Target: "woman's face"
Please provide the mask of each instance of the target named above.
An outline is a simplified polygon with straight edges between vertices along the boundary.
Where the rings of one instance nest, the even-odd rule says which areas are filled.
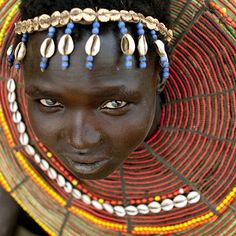
[[[77,178],[96,179],[104,178],[114,171],[148,135],[155,124],[155,115],[161,112],[156,110],[156,73],[154,69],[154,62],[150,61],[147,69],[138,69],[135,62],[132,69],[125,69],[124,64],[124,57],[120,52],[120,41],[112,31],[101,36],[101,51],[94,59],[94,68],[90,70],[86,69],[85,64],[86,56],[84,50],[84,45],[91,34],[83,32],[84,37],[75,44],[75,49],[70,58],[70,66],[68,70],[62,72],[61,65],[61,57],[57,52],[53,57],[48,68],[45,72],[41,72],[39,68],[41,57],[39,51],[40,46],[46,35],[39,33],[31,35],[27,47],[27,55],[24,65],[25,90],[28,104],[28,113],[33,130],[38,138],[44,143]]]

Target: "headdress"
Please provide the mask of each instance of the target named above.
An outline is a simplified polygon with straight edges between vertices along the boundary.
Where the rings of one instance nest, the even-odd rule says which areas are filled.
[[[119,232],[126,235],[150,235],[161,234],[196,235],[231,235],[235,233],[236,162],[235,158],[236,150],[235,140],[236,134],[235,109],[236,105],[235,40],[235,2],[231,0],[227,1],[172,1],[171,8],[174,36],[170,44],[171,56],[170,78],[166,84],[165,90],[166,102],[163,106],[160,128],[152,138],[139,147],[125,162],[120,171],[116,171],[107,179],[81,182],[73,177],[60,163],[56,157],[31,131],[25,108],[25,98],[21,75],[12,71],[9,76],[6,60],[6,50],[14,40],[14,25],[10,22],[17,22],[20,18],[18,11],[19,1],[0,1],[2,22],[0,36],[0,45],[3,55],[0,62],[1,73],[0,122],[0,183],[33,218],[51,235],[75,235],[79,233],[89,235],[115,235]],[[93,34],[97,35],[101,27],[97,23],[93,25]],[[48,43],[55,32],[51,29],[48,33]],[[119,25],[121,33],[126,33],[125,27],[123,23]],[[72,25],[67,25],[67,34],[73,29]],[[141,37],[143,32],[140,24],[139,28]],[[91,56],[86,63],[92,62]],[[23,41],[28,41],[25,35]],[[146,62],[141,58],[140,63]],[[129,58],[125,61],[129,64]]]

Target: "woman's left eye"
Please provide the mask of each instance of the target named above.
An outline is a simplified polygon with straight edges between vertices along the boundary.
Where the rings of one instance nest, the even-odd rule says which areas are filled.
[[[43,106],[48,107],[55,107],[62,106],[62,104],[51,99],[40,99],[39,101]]]
[[[108,102],[102,106],[102,108],[113,109],[119,109],[125,107],[128,103],[129,102],[115,100],[113,101]]]

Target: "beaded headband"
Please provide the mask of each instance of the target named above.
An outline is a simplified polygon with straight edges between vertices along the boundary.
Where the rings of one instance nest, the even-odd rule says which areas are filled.
[[[139,68],[144,70],[147,66],[147,61],[146,57],[148,50],[148,46],[145,34],[145,29],[149,30],[150,35],[156,47],[158,55],[160,56],[160,62],[162,69],[162,77],[159,86],[159,91],[162,91],[165,83],[169,76],[169,63],[164,42],[157,38],[159,34],[166,42],[170,42],[173,38],[173,34],[172,30],[167,29],[165,25],[151,16],[145,17],[140,13],[132,11],[121,10],[121,11],[114,10],[100,9],[96,11],[90,8],[82,10],[78,8],[74,8],[70,11],[66,10],[62,12],[56,11],[51,16],[44,14],[38,17],[22,21],[15,23],[15,34],[22,35],[21,42],[15,47],[17,48],[10,47],[8,51],[8,57],[9,65],[11,66],[15,63],[15,69],[20,70],[20,65],[26,54],[26,45],[30,33],[48,30],[48,37],[42,42],[40,50],[41,56],[40,68],[42,72],[48,67],[50,58],[54,55],[56,48],[54,40],[57,28],[65,26],[64,34],[60,39],[58,45],[58,49],[62,59],[61,66],[63,70],[69,68],[70,62],[69,56],[71,55],[74,49],[74,42],[72,36],[71,36],[76,25],[75,24],[92,24],[92,34],[89,38],[85,46],[85,50],[87,55],[85,65],[87,69],[91,70],[93,66],[94,57],[100,52],[101,42],[99,35],[101,22],[118,22],[118,27],[122,36],[121,41],[121,50],[125,56],[125,67],[128,69],[133,67],[133,56],[136,49],[137,48],[139,56]],[[136,46],[133,37],[128,32],[126,25],[126,23],[135,23],[137,28],[138,40],[138,45]]]

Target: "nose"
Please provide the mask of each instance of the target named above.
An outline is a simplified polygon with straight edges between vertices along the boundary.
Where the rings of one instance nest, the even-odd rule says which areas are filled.
[[[81,154],[85,154],[89,152],[89,150],[98,145],[101,139],[101,133],[98,128],[97,125],[98,123],[95,116],[88,114],[88,112],[84,111],[77,111],[72,115],[72,119],[68,122],[70,122],[69,137],[69,139],[70,145],[78,150]]]

